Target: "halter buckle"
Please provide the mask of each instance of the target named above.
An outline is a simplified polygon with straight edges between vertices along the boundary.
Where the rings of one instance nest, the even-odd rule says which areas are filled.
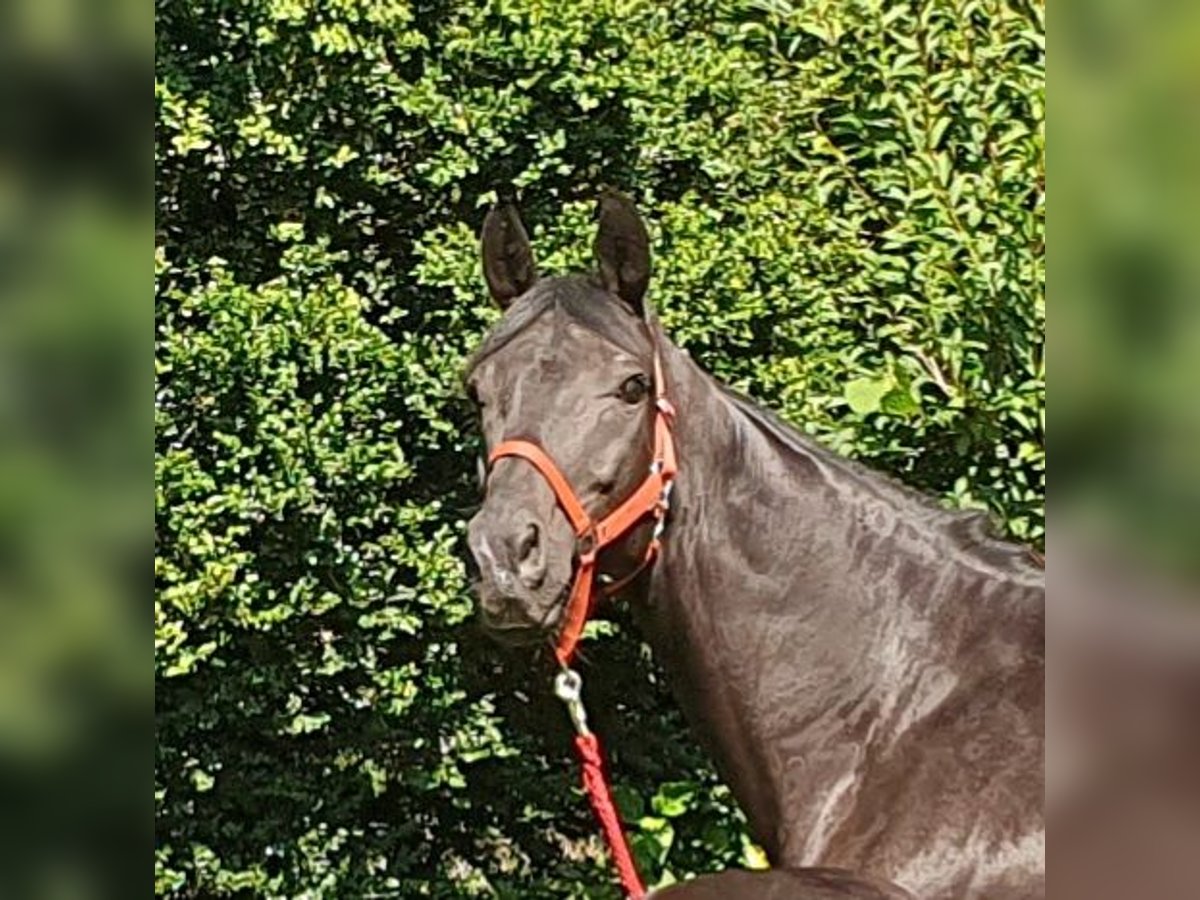
[[[661,520],[670,509],[670,501],[673,482],[667,481],[663,486],[661,493],[655,505],[656,516]]]
[[[599,546],[595,526],[592,525],[585,531],[576,535],[576,554],[581,564],[587,565],[594,562]]]

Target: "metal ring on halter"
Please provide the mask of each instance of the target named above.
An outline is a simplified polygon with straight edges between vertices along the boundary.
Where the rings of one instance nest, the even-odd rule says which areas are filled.
[[[594,523],[589,523],[587,530],[576,536],[576,543],[575,552],[576,556],[581,562],[594,560],[598,549],[599,542]]]
[[[586,735],[590,733],[587,722],[586,711],[583,705],[581,696],[582,688],[582,677],[575,671],[566,667],[557,674],[554,683],[555,695],[566,705],[577,734]]]
[[[656,540],[661,537],[665,530],[666,524],[666,514],[670,507],[670,499],[673,482],[668,481],[663,487],[658,503],[659,513],[656,518],[654,530],[652,536],[652,540]]]

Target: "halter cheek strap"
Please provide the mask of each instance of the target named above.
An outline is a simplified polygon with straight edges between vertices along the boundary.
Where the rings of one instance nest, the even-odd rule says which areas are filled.
[[[636,490],[615,509],[598,521],[593,520],[566,478],[550,456],[538,445],[526,440],[508,440],[497,445],[488,456],[490,466],[503,457],[520,457],[533,465],[550,486],[577,536],[577,561],[574,581],[567,602],[555,652],[560,664],[565,667],[569,664],[592,606],[597,554],[646,517],[653,517],[655,530],[642,561],[630,574],[604,589],[606,593],[612,593],[624,586],[653,561],[660,549],[660,540],[669,504],[671,487],[677,470],[677,461],[670,425],[675,413],[665,394],[665,387],[660,360],[656,352],[654,360],[655,394],[654,451],[649,473]]]

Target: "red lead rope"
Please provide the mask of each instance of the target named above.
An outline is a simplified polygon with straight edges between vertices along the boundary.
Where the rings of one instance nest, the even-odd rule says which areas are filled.
[[[623,889],[630,900],[640,900],[646,894],[624,834],[618,813],[612,800],[609,786],[603,770],[602,757],[598,739],[594,733],[578,734],[574,741],[581,760],[584,787],[594,814],[600,823]]]
[[[623,890],[630,900],[641,900],[646,894],[624,834],[618,812],[613,802],[603,766],[602,754],[598,738],[588,727],[585,709],[582,702],[582,678],[573,670],[565,667],[554,680],[555,694],[565,703],[577,733],[574,741],[581,763],[583,785],[593,811],[600,824]]]

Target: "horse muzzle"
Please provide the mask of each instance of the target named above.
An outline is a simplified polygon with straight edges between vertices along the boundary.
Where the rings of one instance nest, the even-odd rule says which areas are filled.
[[[562,542],[547,538],[547,531],[532,515],[520,513],[510,516],[494,516],[485,508],[472,520],[468,529],[468,545],[479,571],[478,594],[483,622],[486,628],[505,643],[522,642],[541,638],[556,627],[565,596],[570,586],[570,549],[551,546]],[[557,555],[564,556],[562,564],[555,565]]]

